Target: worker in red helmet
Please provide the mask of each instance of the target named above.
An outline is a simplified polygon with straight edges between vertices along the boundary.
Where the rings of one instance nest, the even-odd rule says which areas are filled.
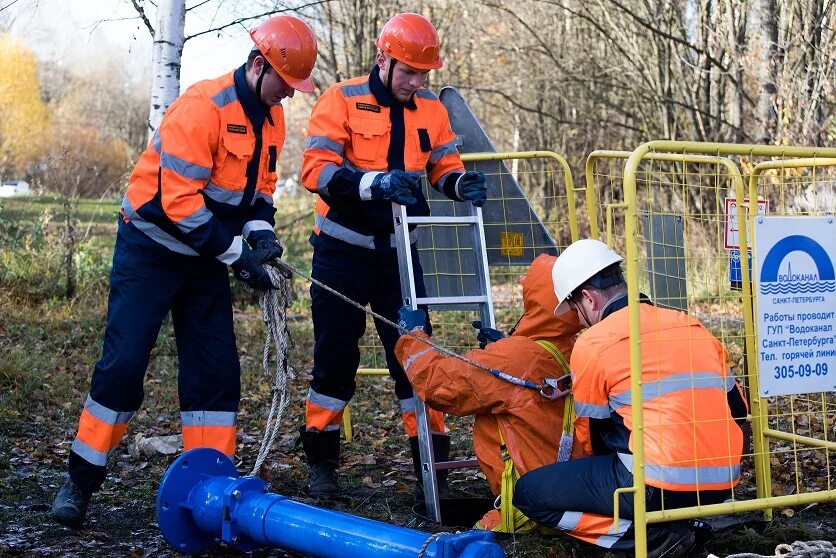
[[[308,138],[303,157],[302,184],[318,196],[311,244],[314,248],[312,275],[316,279],[395,322],[401,303],[399,268],[393,233],[392,203],[406,206],[409,215],[428,215],[429,207],[420,183],[425,172],[430,185],[451,199],[482,206],[487,198],[483,173],[464,171],[446,109],[435,94],[424,87],[429,71],[442,68],[438,35],[431,22],[419,14],[403,13],[388,20],[375,42],[378,52],[370,74],[338,83],[327,89],[314,106],[308,128]],[[315,496],[328,497],[338,494],[337,474],[342,414],[355,389],[355,376],[360,358],[358,343],[367,323],[364,313],[313,284],[311,292],[315,342],[313,372],[306,404],[306,421],[301,437],[310,468],[308,491]],[[395,387],[414,460],[419,463],[413,389],[393,353],[398,331],[378,321],[376,325]],[[436,456],[446,460],[450,443],[441,413],[430,414]],[[413,243],[412,254],[418,296],[425,296],[421,266]],[[442,474],[439,491],[447,490]]]
[[[177,343],[179,366],[179,396],[185,450],[209,446],[232,456],[236,447],[236,417],[240,395],[240,369],[234,335],[228,265],[236,277],[255,289],[273,288],[264,263],[281,257],[283,249],[274,232],[273,195],[277,178],[275,165],[286,136],[282,100],[298,91],[312,92],[311,74],[317,55],[316,39],[310,27],[299,18],[283,15],[265,21],[249,33],[255,45],[243,66],[215,79],[198,82],[172,103],[134,169],[120,210],[102,355],[94,371],[69,458],[69,475],[53,502],[52,515],[61,524],[77,528],[83,523],[90,497],[105,482],[107,457],[117,447],[143,398],[143,377],[162,322],[170,311]]]

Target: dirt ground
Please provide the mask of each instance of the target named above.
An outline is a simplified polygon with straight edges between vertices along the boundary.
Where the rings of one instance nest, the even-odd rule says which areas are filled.
[[[163,540],[155,520],[155,499],[158,483],[174,456],[157,455],[132,457],[125,442],[115,456],[111,475],[89,510],[87,526],[76,532],[52,523],[48,516],[50,501],[61,483],[78,405],[74,401],[65,411],[63,405],[52,417],[6,410],[0,419],[3,434],[0,443],[0,556],[105,556],[163,557],[179,555]],[[394,404],[380,404],[392,398],[389,379],[362,378],[353,405],[355,440],[350,444],[343,443],[341,478],[346,496],[338,501],[319,502],[306,497],[303,488],[306,474],[301,447],[295,445],[306,383],[303,376],[294,383],[294,403],[284,423],[279,440],[262,473],[270,483],[272,491],[308,503],[427,532],[438,532],[439,526],[423,522],[412,513],[413,476],[411,462]],[[747,515],[748,522],[703,540],[692,556],[705,556],[710,551],[722,557],[731,552],[752,551],[771,555],[777,543],[817,539],[836,540],[836,507],[830,503],[777,514],[773,523],[760,522],[754,514]],[[557,558],[575,556],[606,556],[610,555],[568,539],[531,535],[499,538],[508,556]],[[252,386],[255,396],[248,396],[243,402],[238,471],[250,470],[261,440],[260,425],[269,395]],[[137,433],[149,436],[175,434],[178,425],[172,409],[157,408],[155,390],[151,389],[143,411],[138,415],[128,441]],[[449,480],[459,495],[489,496],[485,481],[474,471],[453,471]],[[460,454],[467,451],[467,421],[454,421],[454,444]],[[301,556],[273,549],[253,552],[254,557]],[[241,553],[217,547],[205,556],[235,556]],[[161,379],[150,377],[151,386]]]
[[[23,270],[14,286],[0,286],[0,556],[65,557],[149,557],[177,555],[160,535],[155,516],[156,490],[174,455],[132,455],[129,448],[137,435],[148,437],[178,434],[180,424],[176,393],[176,350],[170,323],[163,326],[146,375],[144,402],[121,446],[114,452],[110,477],[91,504],[85,528],[74,532],[50,521],[48,509],[65,473],[67,456],[88,389],[92,368],[99,356],[104,321],[110,241],[103,240],[100,248],[93,246],[85,263],[96,266],[74,300],[59,299],[45,282],[32,280],[40,271],[25,267],[40,262],[24,243],[17,265]],[[421,521],[412,513],[414,476],[391,379],[378,377],[359,377],[357,394],[351,403],[355,440],[343,444],[341,472],[345,498],[321,503],[308,499],[303,489],[307,473],[301,447],[296,445],[297,432],[304,415],[304,398],[311,361],[312,330],[306,300],[307,285],[296,284],[297,300],[291,308],[291,330],[297,345],[291,356],[299,375],[291,384],[292,402],[284,418],[279,438],[261,473],[274,492],[312,504],[431,533],[441,528]],[[270,394],[261,369],[262,344],[265,336],[255,299],[235,285],[235,325],[242,368],[242,400],[239,414],[238,471],[251,470],[261,441]],[[836,540],[836,502],[792,510],[776,510],[774,522],[764,523],[751,514],[745,523],[702,539],[693,556],[706,556],[709,551],[719,556],[746,551],[772,555],[777,544],[803,540]],[[498,539],[509,557],[537,557],[608,556],[604,552],[566,538],[531,535]],[[452,471],[449,484],[461,495],[490,497],[486,482],[475,470]],[[453,419],[450,423],[455,456],[471,455],[468,419]],[[300,262],[310,261],[303,251],[306,236],[300,233],[295,241],[285,236]],[[751,470],[745,470],[740,497],[751,497]],[[299,556],[272,549],[254,552],[254,556]],[[205,555],[238,556],[238,552],[220,548]]]

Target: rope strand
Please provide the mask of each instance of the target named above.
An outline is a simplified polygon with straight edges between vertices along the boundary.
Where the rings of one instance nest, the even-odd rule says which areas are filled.
[[[405,334],[431,347],[446,356],[455,358],[505,381],[524,387],[540,391],[551,390],[551,386],[545,385],[537,385],[532,382],[520,379],[495,369],[490,368],[439,345],[427,338],[416,335],[411,331],[407,330],[396,323],[358,303],[334,289],[302,272],[291,264],[283,260],[276,260],[277,266],[297,275],[318,286],[351,305]]]

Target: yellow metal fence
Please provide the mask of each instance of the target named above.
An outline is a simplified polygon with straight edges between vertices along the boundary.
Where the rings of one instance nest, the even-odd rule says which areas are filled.
[[[638,309],[638,293],[650,290],[658,304],[677,307],[699,318],[725,345],[734,377],[743,385],[750,402],[751,443],[744,448],[742,478],[729,503],[647,512],[644,495],[644,437],[634,436],[634,487],[624,490],[635,494],[636,556],[646,555],[646,529],[648,523],[758,510],[771,517],[772,508],[836,500],[836,396],[833,392],[762,399],[758,394],[757,332],[753,309],[754,299],[746,251],[759,203],[767,202],[769,215],[818,215],[836,213],[836,149],[680,142],[648,142],[632,152],[595,151],[586,159],[584,187],[576,189],[566,160],[557,154],[545,152],[464,155],[466,163],[497,161],[495,176],[503,180],[516,177],[532,206],[561,249],[580,237],[601,238],[625,256],[631,315],[632,418],[635,432],[643,432]],[[508,330],[522,312],[521,293],[516,281],[526,267],[492,267],[490,271],[498,328]],[[477,317],[466,312],[438,312],[433,315],[435,339],[446,346],[464,352],[476,343],[469,321]],[[364,341],[361,374],[387,374],[380,349],[369,335]],[[731,221],[743,224],[733,231],[742,255],[735,259],[728,250]],[[575,195],[583,191],[583,211],[577,211]],[[431,245],[422,251],[421,258],[433,258]],[[352,436],[346,409],[346,436]],[[511,163],[509,171],[499,163]]]
[[[773,507],[836,500],[836,398],[833,392],[772,398],[759,397],[756,323],[746,247],[760,203],[773,215],[818,215],[836,212],[834,189],[836,149],[677,142],[649,142],[631,153],[606,151],[592,152],[586,163],[586,205],[592,236],[601,238],[625,255],[631,318],[632,419],[635,433],[643,433],[638,305],[639,292],[659,287],[654,278],[673,269],[682,279],[672,294],[668,284],[657,303],[678,307],[700,318],[727,347],[734,376],[745,386],[751,403],[752,446],[744,450],[742,480],[729,503],[647,512],[644,492],[644,436],[633,436],[635,464],[633,493],[635,501],[636,556],[646,555],[646,527],[648,523],[762,509],[769,516]],[[727,249],[731,221],[744,224],[733,230],[742,254],[735,263]],[[738,265],[736,289],[731,287],[732,266]]]

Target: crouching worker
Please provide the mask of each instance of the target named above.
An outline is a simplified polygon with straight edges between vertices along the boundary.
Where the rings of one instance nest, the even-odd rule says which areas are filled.
[[[621,257],[601,242],[587,239],[573,243],[558,257],[553,270],[558,319],[568,314],[578,318],[587,331],[579,336],[570,359],[577,419],[588,421],[589,432],[578,436],[589,444],[590,457],[551,465],[524,474],[516,484],[513,505],[532,519],[599,546],[621,551],[634,549],[632,494],[620,494],[618,528],[614,524],[613,496],[616,489],[633,486],[633,427],[632,420],[629,319],[626,284],[620,270]],[[725,347],[698,320],[679,311],[656,307],[642,294],[639,308],[644,425],[646,503],[648,511],[721,503],[728,498],[739,479],[743,436],[739,425],[745,418],[748,408],[739,387],[729,373]],[[695,537],[682,522],[647,525],[648,557],[686,556]]]
[[[423,342],[404,334],[396,344],[395,351],[418,397],[436,410],[459,416],[475,415],[473,434],[476,457],[494,495],[500,497],[498,509],[491,510],[477,523],[476,528],[504,532],[526,532],[539,526],[511,506],[515,482],[519,475],[539,467],[556,462],[564,424],[564,398],[550,400],[536,390],[513,384],[455,358],[443,356]],[[568,362],[576,335],[580,328],[577,316],[570,314],[555,318],[553,311],[557,302],[553,290],[551,273],[555,257],[542,254],[535,259],[522,281],[524,313],[509,337],[502,338],[501,333],[483,328],[478,335],[484,349],[474,349],[466,354],[467,359],[541,386],[547,378],[559,378],[568,372]],[[424,338],[423,325],[427,319],[423,311],[401,308],[401,326]]]

